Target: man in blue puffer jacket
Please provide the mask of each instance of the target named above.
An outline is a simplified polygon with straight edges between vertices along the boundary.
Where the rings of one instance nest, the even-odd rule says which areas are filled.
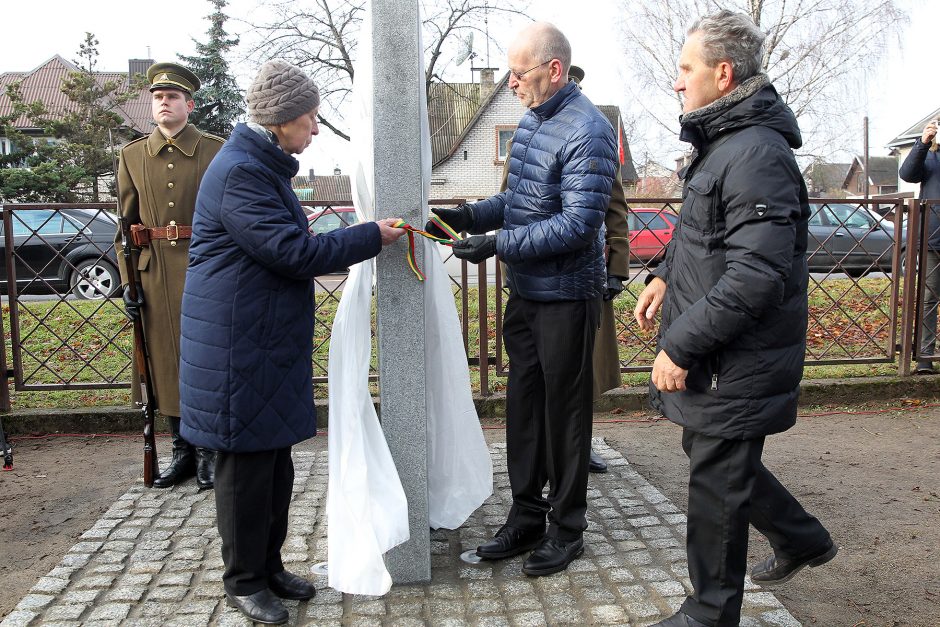
[[[568,76],[572,50],[565,36],[552,24],[536,23],[525,29],[509,49],[510,87],[527,109],[512,139],[507,190],[475,204],[434,211],[456,230],[483,233],[501,228],[497,234],[472,236],[453,245],[454,255],[477,264],[496,254],[506,265],[510,293],[504,317],[503,335],[511,364],[507,390],[507,459],[513,502],[507,521],[492,540],[478,547],[477,555],[485,559],[501,559],[535,549],[522,566],[531,577],[563,571],[583,550],[588,472],[592,427],[592,352],[606,280],[604,221],[618,164],[616,138],[611,125]],[[541,494],[547,481],[552,485],[547,500]]]

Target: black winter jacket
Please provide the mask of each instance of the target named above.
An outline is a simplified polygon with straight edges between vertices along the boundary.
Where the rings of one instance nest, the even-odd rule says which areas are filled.
[[[919,198],[923,200],[931,200],[940,199],[940,152],[929,150],[930,144],[924,144],[918,137],[910,152],[905,159],[899,170],[899,175],[902,180],[911,183],[921,183]],[[940,250],[940,204],[932,204],[929,209],[926,231],[928,239],[928,249],[933,250]]]
[[[667,282],[658,346],[679,366],[688,369],[685,391],[667,394],[650,387],[652,404],[671,420],[698,433],[729,439],[750,439],[785,430],[794,424],[804,360],[807,319],[807,267],[805,259],[809,210],[806,188],[791,149],[802,145],[796,118],[762,74],[743,83],[732,93],[707,106],[683,116],[680,138],[693,144],[698,152],[684,174],[683,203],[677,228],[668,247],[665,262],[653,273]]]

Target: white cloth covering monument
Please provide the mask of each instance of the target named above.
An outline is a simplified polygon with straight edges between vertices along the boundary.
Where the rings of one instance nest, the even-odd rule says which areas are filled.
[[[428,279],[420,283],[407,265],[405,238],[378,256],[375,271],[381,411],[380,425],[367,387],[371,347],[372,261],[351,268],[335,319],[331,338],[329,376],[329,421],[328,570],[330,587],[347,593],[383,595],[393,583],[430,582],[430,528],[457,528],[492,493],[492,466],[472,399],[467,361],[449,279],[434,243],[417,237],[416,257]],[[353,198],[359,220],[397,216],[418,227],[427,220],[430,188],[430,147],[418,0],[371,0],[366,7],[355,74],[353,143],[358,163],[352,176]]]

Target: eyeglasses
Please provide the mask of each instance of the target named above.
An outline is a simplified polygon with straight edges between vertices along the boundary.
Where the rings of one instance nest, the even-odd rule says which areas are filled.
[[[510,69],[510,74],[518,81],[522,81],[524,76],[537,69],[549,63],[551,63],[552,59],[550,59],[531,68],[521,73]]]

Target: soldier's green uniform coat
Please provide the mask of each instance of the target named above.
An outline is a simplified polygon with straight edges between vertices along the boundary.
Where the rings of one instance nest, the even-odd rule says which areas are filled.
[[[163,227],[174,221],[179,225],[191,226],[198,188],[205,170],[223,144],[223,139],[202,132],[189,123],[175,138],[166,138],[158,127],[149,136],[129,143],[121,151],[118,173],[118,185],[123,217],[128,218],[131,224],[140,223],[147,227]],[[189,239],[181,239],[173,243],[163,238],[135,250],[144,299],[143,316],[144,331],[150,355],[150,364],[156,402],[161,414],[179,417],[179,379],[178,375],[181,301],[188,260]],[[122,252],[119,233],[116,239],[119,260]],[[121,263],[122,284],[129,280]]]

